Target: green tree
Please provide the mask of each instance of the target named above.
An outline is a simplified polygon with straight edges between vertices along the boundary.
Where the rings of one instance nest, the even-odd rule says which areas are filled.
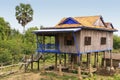
[[[0,63],[9,64],[10,63],[12,59],[12,55],[11,55],[9,50],[8,49],[0,48]]]
[[[7,40],[10,34],[10,29],[11,31],[10,27],[10,24],[3,19],[5,18],[0,17],[0,39],[3,40]]]
[[[28,42],[32,44],[35,44],[36,42],[36,35],[31,32],[34,30],[38,30],[38,28],[36,27],[32,27],[28,29],[25,34],[26,41],[28,44]]]
[[[25,25],[31,21],[33,20],[33,9],[32,9],[30,4],[25,4],[21,3],[20,5],[17,5],[15,9],[16,11],[15,15],[17,20],[19,21],[17,22],[23,26],[23,33],[25,33]]]
[[[120,49],[120,36],[116,35],[114,35],[113,40],[113,45],[114,49]]]

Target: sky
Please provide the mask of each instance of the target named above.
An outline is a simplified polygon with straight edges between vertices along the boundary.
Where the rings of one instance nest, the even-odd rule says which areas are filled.
[[[23,31],[23,27],[17,22],[15,15],[15,7],[21,3],[30,4],[34,11],[33,20],[34,21],[29,22],[26,26],[26,30],[31,27],[36,27],[34,26],[40,27],[41,25],[45,27],[52,27],[56,25],[63,17],[69,17],[84,16],[88,16],[101,15],[103,18],[105,22],[112,22],[114,28],[119,29],[117,30],[119,31],[114,33],[120,36],[120,0],[0,0],[0,17],[3,17],[6,21],[10,23],[12,29],[16,29],[20,31],[21,32]]]

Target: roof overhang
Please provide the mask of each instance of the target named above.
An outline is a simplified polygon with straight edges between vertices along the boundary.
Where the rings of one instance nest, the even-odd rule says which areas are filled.
[[[113,32],[117,32],[119,30],[114,29],[110,29],[100,28],[96,28],[85,26],[80,27],[83,29],[96,30],[104,31]]]
[[[44,29],[38,30],[34,30],[33,33],[38,34],[46,34],[47,32],[47,34],[60,33],[65,33],[72,32],[76,32],[81,30],[81,28],[67,28],[59,29],[61,28],[57,28],[53,29]]]

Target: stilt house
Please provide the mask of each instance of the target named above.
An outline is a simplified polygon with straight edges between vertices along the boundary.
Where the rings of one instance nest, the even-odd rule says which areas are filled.
[[[32,31],[36,34],[37,38],[37,52],[46,53],[64,54],[73,55],[75,61],[79,64],[80,64],[80,56],[83,54],[90,53],[94,53],[110,51],[113,49],[113,32],[118,31],[113,27],[112,23],[104,22],[103,17],[101,16],[85,16],[83,17],[70,17],[64,18],[54,27],[43,28],[43,29]],[[46,36],[51,37],[53,36],[55,42],[51,44],[52,43],[47,43],[45,42],[45,38]],[[50,38],[49,40],[51,40]]]

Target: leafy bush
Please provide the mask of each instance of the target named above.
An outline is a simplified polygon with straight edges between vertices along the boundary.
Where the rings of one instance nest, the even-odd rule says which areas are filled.
[[[116,35],[114,35],[113,40],[113,45],[114,49],[120,49],[120,37]]]
[[[120,75],[114,75],[113,79],[114,77],[114,80],[120,80]]]
[[[0,48],[0,63],[2,63],[9,64],[12,60],[12,56],[9,50],[8,49]]]

